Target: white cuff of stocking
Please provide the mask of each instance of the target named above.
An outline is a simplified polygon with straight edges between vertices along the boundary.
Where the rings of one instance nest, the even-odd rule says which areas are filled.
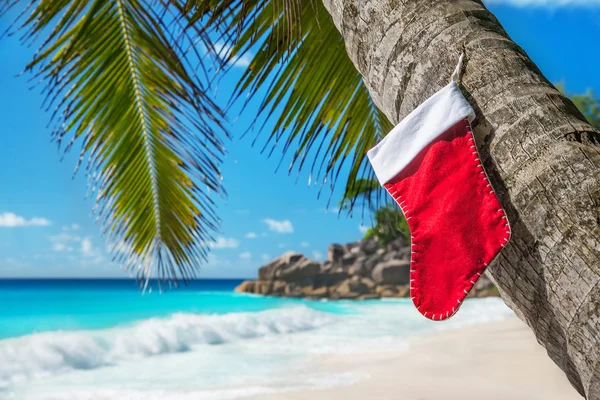
[[[468,118],[470,123],[476,117],[472,108],[463,95],[455,82],[453,81],[433,95],[420,105],[392,129],[393,130],[374,147],[368,151],[367,155],[381,185],[385,184],[393,178],[400,172],[430,143],[462,119]]]

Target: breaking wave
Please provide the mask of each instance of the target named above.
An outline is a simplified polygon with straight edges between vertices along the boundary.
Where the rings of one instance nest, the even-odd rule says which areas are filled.
[[[154,318],[141,321],[133,325],[94,331],[52,332],[34,334],[0,341],[0,387],[37,377],[51,375],[71,370],[90,370],[116,364],[124,360],[138,359],[162,354],[191,351],[195,346],[215,345],[248,339],[285,334],[315,329],[333,322],[333,316],[302,306],[276,309],[254,313],[235,313],[223,315],[204,315],[185,313],[174,314],[167,318]]]

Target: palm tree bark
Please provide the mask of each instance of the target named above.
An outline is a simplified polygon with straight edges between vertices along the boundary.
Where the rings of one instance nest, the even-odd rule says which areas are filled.
[[[554,362],[564,371],[575,388],[589,399],[600,399],[600,177],[599,135],[569,100],[559,93],[518,45],[511,40],[498,21],[479,1],[406,0],[322,0],[344,38],[348,54],[362,75],[375,103],[395,123],[447,83],[460,53],[466,54],[461,88],[477,112],[474,131],[485,167],[508,214],[513,233],[512,240],[489,269],[505,301],[531,328]]]

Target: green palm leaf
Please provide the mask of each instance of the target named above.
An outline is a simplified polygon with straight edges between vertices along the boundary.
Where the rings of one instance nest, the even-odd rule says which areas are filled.
[[[211,27],[220,31],[232,50],[227,56],[226,62],[252,52],[257,45],[258,50],[236,86],[235,98],[246,95],[246,104],[265,88],[268,92],[261,101],[255,124],[262,124],[254,141],[264,138],[263,125],[271,120],[274,126],[267,135],[262,149],[270,155],[280,148],[283,157],[290,152],[294,153],[288,172],[310,169],[311,181],[318,182],[332,191],[345,165],[349,170],[345,191],[350,211],[356,200],[350,193],[365,191],[367,204],[382,199],[382,190],[363,191],[360,186],[374,179],[374,175],[366,157],[366,152],[394,127],[372,101],[361,77],[347,55],[342,38],[321,2],[309,0],[230,0],[197,4],[190,20],[200,26],[200,33]]]
[[[375,193],[381,189],[378,179],[367,179],[361,178],[354,182],[344,194],[343,198],[339,202],[340,209],[346,209],[352,207],[356,202],[360,201],[364,205],[368,205]]]
[[[60,144],[68,133],[74,134],[67,148],[78,138],[82,138],[81,160],[87,154],[87,168],[91,184],[97,195],[96,213],[104,227],[116,258],[128,268],[134,268],[140,278],[166,277],[190,279],[207,252],[207,246],[218,223],[208,192],[223,193],[218,167],[223,147],[220,109],[204,94],[206,89],[190,70],[180,44],[189,39],[177,26],[176,21],[170,21],[171,30],[160,14],[168,15],[169,9],[141,0],[37,0],[26,6],[23,26],[26,41],[44,34],[46,38],[27,69],[47,84],[49,103],[56,103],[54,137]]]

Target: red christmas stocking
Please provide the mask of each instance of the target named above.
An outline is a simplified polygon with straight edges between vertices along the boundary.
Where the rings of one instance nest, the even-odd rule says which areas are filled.
[[[410,275],[411,297],[416,307],[424,316],[433,320],[444,320],[456,312],[476,281],[510,238],[510,229],[507,217],[492,188],[481,163],[470,125],[475,114],[453,79],[451,83],[429,98],[406,117],[378,144],[367,153],[379,181],[402,209],[410,228],[412,240]]]

